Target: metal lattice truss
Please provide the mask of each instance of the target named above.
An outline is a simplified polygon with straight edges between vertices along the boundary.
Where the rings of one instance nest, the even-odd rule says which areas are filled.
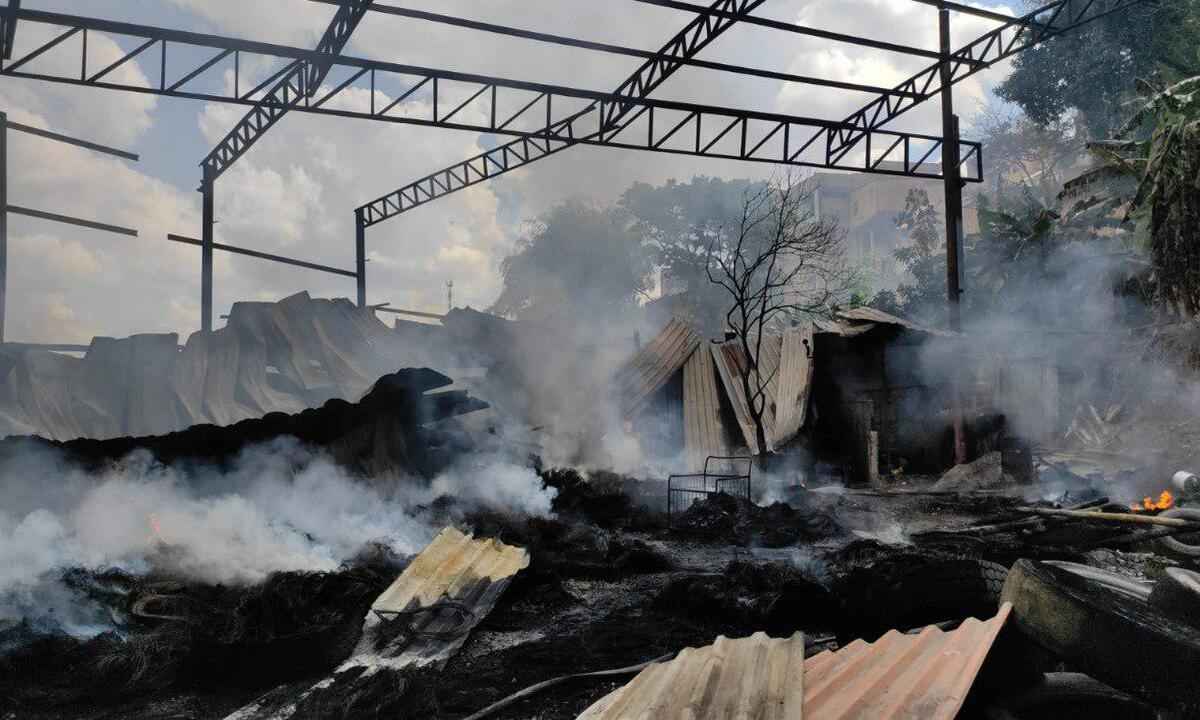
[[[576,145],[594,145],[697,156],[945,180],[949,205],[963,182],[983,181],[980,143],[958,140],[949,87],[1020,51],[1100,17],[1148,0],[1053,0],[1023,17],[1014,18],[948,0],[914,0],[940,9],[941,48],[935,51],[751,16],[766,0],[709,0],[707,7],[680,0],[634,0],[694,14],[692,21],[655,52],[358,0],[314,0],[338,7],[316,50],[22,8],[20,0],[10,0],[0,11],[0,75],[108,89],[245,105],[250,110],[204,160],[202,239],[173,235],[168,239],[202,247],[202,328],[212,329],[212,252],[217,249],[358,279],[358,305],[366,306],[366,227]],[[213,242],[213,183],[290,111],[468,131],[515,138],[470,159],[421,178],[356,210],[356,268],[350,271]],[[613,91],[608,93],[353,57],[342,54],[352,34],[369,11],[641,59],[643,64]],[[892,89],[701,60],[696,55],[737,23],[932,59],[936,62]],[[829,120],[650,98],[652,93],[683,66],[867,93],[876,97],[844,120]],[[943,97],[943,131],[947,138],[881,129],[887,123],[938,93]],[[995,29],[952,53],[949,44],[949,11],[978,15],[999,23]],[[104,47],[102,62],[93,57]]]
[[[202,162],[206,182],[214,181],[246,152],[264,134],[295,105],[303,98],[311,98],[320,88],[332,66],[332,61],[318,62],[297,60],[290,63],[290,68],[271,90],[226,136]],[[371,5],[371,0],[353,0],[339,7],[315,52],[331,57],[339,55]]]
[[[941,168],[931,160],[942,140],[933,136],[885,131],[872,132],[871,151],[833,157],[822,142],[801,140],[806,136],[830,137],[844,125],[835,121],[614,94],[343,56],[277,45],[41,11],[21,10],[16,13],[22,22],[54,28],[53,38],[16,56],[0,70],[3,75],[79,85],[312,113],[516,136],[524,141],[479,166],[494,168],[555,152],[564,145],[585,144],[711,157],[936,178]],[[648,62],[646,70],[623,86],[627,92],[650,92],[677,67],[666,57]],[[696,52],[730,21],[705,18],[684,38],[668,46],[679,52]],[[88,35],[103,34],[126,50],[123,56],[99,69],[89,68]],[[329,75],[320,90],[293,85],[281,99],[270,95],[283,76],[313,77],[314,68]],[[139,83],[113,71],[142,56],[158,57],[149,70],[150,83]],[[967,143],[963,164],[978,167],[978,143]],[[251,74],[248,67],[282,66],[262,79]],[[755,5],[754,0],[739,0],[743,8]],[[967,179],[978,180],[980,174],[967,172]],[[66,52],[72,61],[60,62]]]
[[[987,33],[953,53],[950,60],[950,75],[952,84],[959,82],[996,63],[1055,36],[1074,29],[1085,23],[1140,3],[1145,0],[1056,0],[1022,17],[1018,18]],[[897,93],[878,97],[846,118],[845,125],[832,134],[830,152],[835,158],[850,152],[873,131],[939,93],[942,87],[940,63],[934,63],[896,86]]]
[[[633,149],[649,149],[679,154],[934,179],[943,178],[940,163],[941,137],[881,130],[870,131],[861,154],[833,156],[827,150],[836,126],[819,127],[807,141],[797,142],[798,135],[812,128],[815,121],[797,122],[784,118],[765,118],[682,110],[673,114],[666,125],[656,118],[655,106],[641,109],[630,121],[609,132],[598,130],[588,133],[577,130],[578,120],[555,128],[549,137],[528,137],[512,142],[416,181],[360,208],[364,225],[371,226],[436,199],[523,166],[577,144],[584,144]],[[961,141],[964,182],[982,182],[982,162],[979,142]],[[631,125],[645,119],[642,129],[630,130]]]
[[[942,86],[939,61],[874,99],[835,127],[818,129],[800,143],[788,147],[823,148],[823,163],[812,163],[827,168],[888,172],[890,168],[900,168],[894,174],[924,176],[920,169],[929,161],[940,163],[941,139],[926,137],[921,149],[920,162],[914,169],[910,164],[913,158],[912,136],[904,140],[879,134],[879,127],[939,93]],[[1057,0],[1022,17],[1009,18],[948,2],[955,10],[977,14],[1004,23],[952,54],[951,84],[957,83],[992,65],[1053,36],[1145,0]],[[538,160],[578,143],[537,143],[519,141],[486,152],[419,179],[358,208],[359,221],[371,226],[431,201]],[[977,182],[982,176],[978,144],[961,141],[962,179]]]

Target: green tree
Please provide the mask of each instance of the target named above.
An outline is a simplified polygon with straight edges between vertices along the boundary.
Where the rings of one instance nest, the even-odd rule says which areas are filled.
[[[1045,124],[1038,124],[1023,113],[990,105],[984,108],[975,122],[973,130],[982,140],[984,156],[987,160],[992,190],[998,196],[1015,196],[1020,199],[1027,192],[1045,206],[1052,206],[1070,173],[1085,153],[1081,132],[1071,118],[1056,118]]]
[[[686,288],[686,303],[699,325],[707,327],[723,327],[721,320],[725,310],[725,299],[719,289],[708,282],[707,269],[710,255],[715,246],[719,249],[726,247],[731,240],[729,230],[741,216],[745,196],[765,187],[765,183],[746,180],[725,180],[699,175],[685,184],[672,179],[659,187],[637,182],[625,191],[617,204],[634,219],[633,229],[647,246],[655,265],[676,284]]]
[[[598,208],[573,200],[555,207],[531,225],[514,252],[501,262],[502,291],[490,310],[499,314],[520,319],[565,319],[580,317],[598,320],[617,316],[635,305],[640,295],[646,292],[651,268],[650,258],[626,214],[616,210]]]
[[[1200,73],[1200,51],[1195,40],[1200,34],[1200,0],[1151,0],[1127,8],[1085,25],[1017,55],[1013,62],[1013,73],[996,89],[999,96],[1019,105],[1034,122],[1043,125],[1054,123],[1072,110],[1079,111],[1091,138],[1107,138],[1121,123],[1125,114],[1122,103],[1134,94],[1137,79],[1155,79],[1168,82]],[[1031,6],[1045,4],[1039,1],[1027,3]]]
[[[1093,149],[1109,161],[1109,168],[1139,180],[1130,205],[1129,216],[1138,221],[1148,246],[1154,269],[1157,300],[1177,314],[1192,317],[1200,313],[1200,244],[1196,240],[1200,225],[1200,74],[1165,88],[1144,85],[1145,98],[1137,111],[1112,140],[1094,145]]]
[[[882,309],[903,314],[938,325],[945,320],[946,289],[944,228],[940,215],[930,202],[927,192],[919,187],[908,191],[904,210],[895,217],[896,227],[912,241],[899,247],[893,252],[896,258],[906,269],[913,279],[900,283],[895,291],[883,291],[870,304]]]

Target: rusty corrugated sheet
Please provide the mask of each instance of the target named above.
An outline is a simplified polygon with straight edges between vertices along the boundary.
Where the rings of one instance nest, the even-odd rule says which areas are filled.
[[[780,447],[792,440],[803,426],[806,418],[814,367],[813,358],[813,326],[808,323],[785,330],[782,338],[775,415],[772,439],[775,447]]]
[[[1011,611],[1011,604],[1005,602],[996,616],[984,622],[973,618],[947,633],[932,625],[911,636],[893,630],[873,643],[856,641],[837,651],[820,653],[804,660],[804,637],[799,632],[787,640],[772,639],[762,633],[734,641],[720,636],[711,647],[685,649],[674,660],[649,666],[627,685],[602,698],[580,715],[578,720],[784,720],[950,720],[957,715],[983,663]]]
[[[686,362],[683,372],[683,407],[685,446],[690,471],[700,471],[707,457],[713,455],[727,455],[729,450],[721,418],[720,391],[712,355],[708,348],[700,347]]]
[[[663,330],[651,341],[642,348],[615,374],[614,383],[624,417],[629,418],[641,411],[655,392],[665,384],[680,369],[700,344],[703,339],[687,323],[673,317]]]
[[[720,636],[711,647],[685,649],[672,661],[649,666],[628,684],[600,700],[581,714],[577,720],[681,720],[690,719],[721,720],[800,720],[804,701],[804,637],[799,632],[787,640],[770,638],[762,632],[750,637],[732,640]]]
[[[835,652],[823,652],[808,659],[805,664],[805,717],[826,720],[878,720],[916,718],[935,720],[949,720],[957,715],[988,653],[1011,611],[1011,604],[1005,602],[996,616],[986,621],[969,618],[957,629],[946,633],[932,625],[913,636],[892,630],[873,643],[856,641]]]
[[[759,453],[754,423],[740,375],[747,366],[746,358],[739,341],[735,340],[712,346],[712,355],[726,394],[729,398],[746,446],[754,455]],[[778,393],[781,349],[782,338],[778,335],[764,336],[760,355],[758,372],[769,379],[765,388],[766,403],[763,415],[763,420],[769,451],[773,449],[776,398]]]

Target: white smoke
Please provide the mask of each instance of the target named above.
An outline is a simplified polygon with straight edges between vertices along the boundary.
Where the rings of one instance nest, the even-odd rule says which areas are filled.
[[[534,471],[494,459],[456,468],[428,484],[417,480],[378,481],[353,478],[327,459],[287,440],[245,450],[227,469],[166,467],[139,452],[102,472],[91,475],[40,450],[0,463],[0,620],[26,617],[43,603],[38,599],[58,595],[56,587],[65,568],[118,568],[132,573],[159,572],[204,583],[254,584],[276,571],[331,571],[356,554],[366,543],[382,543],[403,556],[418,552],[440,531],[423,518],[421,508],[441,495],[453,496],[462,510],[481,507],[532,515],[549,514],[555,490],[545,488]]]

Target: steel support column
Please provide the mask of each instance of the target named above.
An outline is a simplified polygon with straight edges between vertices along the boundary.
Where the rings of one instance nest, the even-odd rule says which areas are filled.
[[[961,292],[959,261],[962,239],[962,182],[960,176],[960,159],[958,117],[954,114],[952,85],[953,75],[951,52],[949,10],[943,6],[939,11],[939,32],[942,57],[940,66],[943,137],[942,170],[945,198],[948,327],[953,332],[961,332],[960,296]],[[952,379],[952,414],[955,462],[961,465],[967,461],[964,428],[961,375],[954,369]]]
[[[202,231],[201,242],[202,256],[201,279],[201,330],[206,333],[213,331],[213,253],[214,231],[214,201],[215,183],[210,170],[206,167],[200,191],[202,195]]]
[[[0,343],[4,343],[5,331],[7,280],[7,185],[7,140],[8,122],[6,113],[0,111]]]
[[[356,267],[357,293],[357,303],[359,308],[366,308],[366,262],[365,239],[366,226],[363,215],[364,211],[360,208],[355,210],[356,240]]]

